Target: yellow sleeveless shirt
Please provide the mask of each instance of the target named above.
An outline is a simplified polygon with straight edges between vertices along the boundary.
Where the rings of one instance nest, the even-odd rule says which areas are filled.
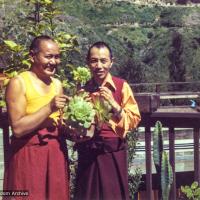
[[[34,86],[31,79],[31,75],[29,71],[27,71],[19,74],[19,76],[23,79],[25,86],[25,93],[27,102],[26,113],[27,114],[31,114],[37,111],[41,108],[49,103],[55,95],[58,95],[58,87],[56,83],[57,80],[53,78],[52,77],[52,81],[50,85],[50,90],[47,94],[43,95],[38,92]],[[59,111],[53,113],[48,117],[52,119],[56,122],[56,124],[59,117]]]

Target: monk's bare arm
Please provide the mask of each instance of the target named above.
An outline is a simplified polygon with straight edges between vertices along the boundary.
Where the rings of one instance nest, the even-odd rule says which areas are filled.
[[[18,77],[15,78],[11,79],[8,86],[6,90],[6,100],[9,118],[10,119],[10,123],[13,133],[16,137],[20,137],[27,134],[40,127],[40,126],[48,117],[52,112],[59,108],[62,108],[65,104],[66,99],[65,95],[57,96],[48,104],[44,106],[39,110],[36,112],[32,114],[26,115],[26,109],[27,103],[25,95],[25,90],[21,81]]]

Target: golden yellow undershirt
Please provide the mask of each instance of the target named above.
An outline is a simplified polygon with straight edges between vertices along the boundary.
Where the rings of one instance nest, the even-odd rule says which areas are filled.
[[[46,94],[40,94],[34,86],[32,82],[31,76],[31,72],[27,71],[26,72],[22,72],[20,75],[20,77],[22,77],[25,84],[26,98],[27,101],[26,114],[31,114],[37,111],[44,106],[48,104],[55,95],[58,95],[58,91],[56,85],[56,83],[52,77],[52,81],[50,85],[50,91]],[[49,117],[53,119],[56,123],[59,117],[59,111],[52,113]]]

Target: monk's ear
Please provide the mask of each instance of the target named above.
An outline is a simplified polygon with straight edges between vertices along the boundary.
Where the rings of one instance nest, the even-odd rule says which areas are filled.
[[[32,63],[34,62],[34,60],[35,52],[31,50],[29,53],[29,56]]]
[[[112,57],[111,62],[110,69],[112,66],[114,61],[114,57],[113,59]]]

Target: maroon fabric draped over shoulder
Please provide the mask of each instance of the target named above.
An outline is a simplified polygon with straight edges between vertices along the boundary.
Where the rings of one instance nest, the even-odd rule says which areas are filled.
[[[4,190],[15,191],[24,191],[24,190],[28,192],[28,196],[4,196],[3,199],[28,200],[69,200],[69,192],[67,162],[67,152],[65,140],[61,138],[58,134],[57,127],[50,130],[45,129],[39,130],[33,133],[28,135],[21,138],[11,137],[11,148],[9,161],[6,167],[4,177]]]
[[[95,135],[91,140],[77,144],[76,143],[76,147],[78,152],[78,162],[77,177],[75,191],[75,200],[129,200],[128,177],[127,145],[126,140],[121,138],[116,135],[110,127],[105,124],[100,131],[96,130]],[[113,95],[116,101],[120,104],[122,99],[122,95],[121,93],[124,80],[114,77],[113,76],[113,81],[116,87],[116,91],[113,91]],[[93,92],[90,87],[90,84],[86,86],[87,91]],[[93,85],[93,89],[95,88]]]

